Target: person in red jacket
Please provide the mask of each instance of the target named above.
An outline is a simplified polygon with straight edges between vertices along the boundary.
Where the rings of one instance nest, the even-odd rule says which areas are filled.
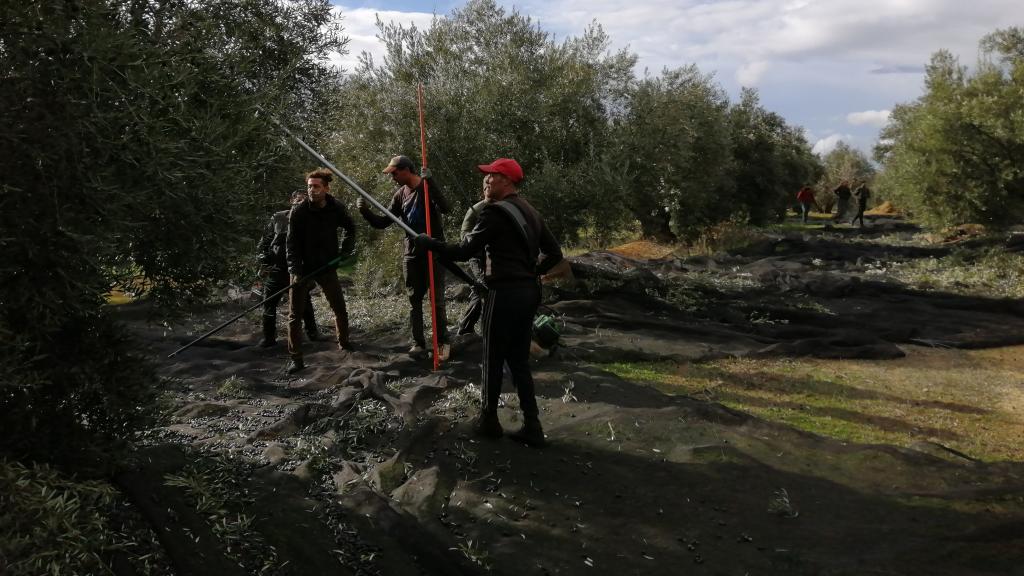
[[[814,190],[809,186],[804,185],[797,193],[796,197],[801,207],[801,214],[802,222],[806,223],[808,219],[808,215],[811,209],[811,207],[816,205]]]

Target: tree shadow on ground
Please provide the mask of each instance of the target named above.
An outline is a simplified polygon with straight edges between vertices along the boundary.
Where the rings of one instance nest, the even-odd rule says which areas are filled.
[[[477,469],[489,482],[463,484],[452,496],[446,513],[464,536],[484,549],[496,573],[539,573],[676,574],[698,570],[710,573],[869,574],[1009,573],[1024,562],[1020,533],[999,528],[1021,522],[1020,513],[957,512],[953,502],[912,504],[897,494],[868,493],[817,477],[780,470],[751,459],[739,449],[726,444],[691,446],[686,461],[674,461],[648,449],[608,442],[600,447],[568,425],[552,433],[553,446],[539,452],[504,441],[478,444]],[[978,553],[976,533],[993,535],[982,544],[991,554]],[[970,558],[959,554],[971,547]]]

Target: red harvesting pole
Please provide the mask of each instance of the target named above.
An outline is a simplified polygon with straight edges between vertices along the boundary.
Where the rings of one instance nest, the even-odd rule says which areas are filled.
[[[433,358],[433,367],[435,371],[439,369],[438,322],[436,304],[433,255],[431,250],[427,252],[428,263],[430,305],[431,311]],[[417,89],[419,122],[420,128],[422,165],[425,169],[428,165],[426,138],[423,105],[423,87],[421,82]],[[431,218],[431,207],[428,182],[425,178],[423,182],[426,231],[427,235],[432,237]]]

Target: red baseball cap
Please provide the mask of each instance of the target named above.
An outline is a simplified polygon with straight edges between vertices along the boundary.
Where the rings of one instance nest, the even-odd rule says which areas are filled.
[[[478,165],[478,169],[482,172],[486,174],[498,173],[503,175],[509,179],[512,183],[518,183],[522,180],[524,176],[522,168],[516,160],[507,158],[499,158],[489,164],[483,165]]]

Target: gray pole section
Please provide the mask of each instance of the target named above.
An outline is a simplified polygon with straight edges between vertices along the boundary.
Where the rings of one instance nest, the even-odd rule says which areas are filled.
[[[358,193],[372,205],[398,225],[409,235],[413,237],[418,235],[414,230],[393,214],[368,193],[363,190],[360,186],[344,174],[325,158],[301,139],[295,135],[275,118],[268,115],[271,121],[321,163]]]

